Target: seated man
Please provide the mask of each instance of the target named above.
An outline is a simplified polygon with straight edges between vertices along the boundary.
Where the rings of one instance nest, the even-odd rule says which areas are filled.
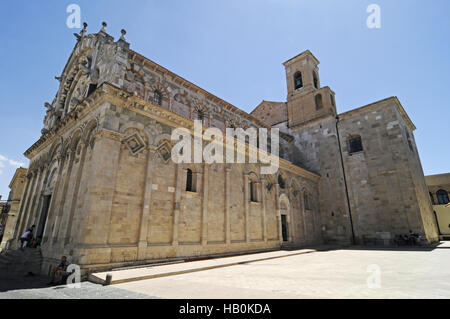
[[[61,282],[64,277],[71,274],[67,272],[67,268],[70,264],[69,260],[68,262],[66,256],[61,256],[61,261],[59,265],[53,269],[52,274],[52,279],[49,285],[52,284],[62,284]],[[55,278],[56,276],[56,280],[55,282]]]

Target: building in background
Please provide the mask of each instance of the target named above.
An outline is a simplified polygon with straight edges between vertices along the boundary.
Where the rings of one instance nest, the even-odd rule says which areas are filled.
[[[22,167],[16,169],[15,173],[9,185],[10,191],[9,196],[2,214],[3,236],[0,242],[0,251],[2,251],[9,246],[8,245],[9,240],[13,238],[15,229],[17,224],[17,219],[19,212],[19,208],[23,193],[25,184],[27,177],[27,169]]]
[[[433,208],[438,224],[439,233],[442,239],[450,239],[450,203],[449,199],[450,187],[450,173],[445,174],[441,174],[426,176],[426,182],[428,186],[430,198],[432,202]]]

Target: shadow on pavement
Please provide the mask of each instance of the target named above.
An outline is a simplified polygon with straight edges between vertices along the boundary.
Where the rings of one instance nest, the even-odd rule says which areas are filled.
[[[34,275],[30,276],[26,275],[21,277],[11,277],[9,278],[5,276],[0,276],[0,292],[5,292],[15,290],[30,289],[45,288],[49,287],[48,283],[50,279],[46,276]]]

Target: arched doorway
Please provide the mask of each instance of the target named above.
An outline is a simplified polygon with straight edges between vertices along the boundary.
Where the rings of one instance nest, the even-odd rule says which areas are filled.
[[[280,196],[279,202],[280,214],[280,229],[282,242],[290,242],[291,240],[291,235],[292,233],[290,227],[290,203],[288,198],[285,193]]]
[[[52,196],[56,182],[57,176],[57,171],[58,167],[56,163],[53,166],[47,179],[42,193],[42,204],[40,208],[40,214],[38,218],[37,223],[36,238],[42,239],[45,229],[48,217],[48,214],[50,206]]]

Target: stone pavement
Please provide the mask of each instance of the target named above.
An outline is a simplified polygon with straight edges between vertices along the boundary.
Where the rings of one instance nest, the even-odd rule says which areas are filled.
[[[265,298],[271,299],[282,298],[450,298],[450,242],[443,242],[437,248],[406,247],[391,249],[384,248],[350,247],[337,250],[314,250],[282,251],[247,255],[138,269],[130,269],[115,273],[117,280],[120,272],[125,280],[131,274],[139,272],[156,278],[122,283],[109,286],[104,286],[84,281],[79,289],[71,289],[65,286],[53,287],[46,287],[44,283],[48,278],[23,278],[24,283],[10,282],[14,287],[8,288],[8,283],[0,281],[0,299],[23,298],[106,298],[176,298],[180,299],[213,298],[254,299]],[[169,267],[184,267],[186,272],[176,275],[171,275]],[[218,267],[207,269],[208,265]]]
[[[321,246],[314,249],[301,249],[290,251],[281,250],[277,251],[266,252],[250,254],[219,258],[188,262],[177,263],[162,265],[148,265],[147,267],[143,267],[95,273],[89,275],[89,280],[96,283],[104,283],[108,274],[112,274],[112,279],[111,283],[115,284],[133,281],[143,280],[200,271],[232,266],[245,263],[284,257],[315,252],[318,250],[322,250],[329,249],[330,246]]]
[[[165,298],[243,298],[395,298],[450,298],[450,242],[446,242],[433,249],[422,248],[374,249],[353,247],[345,249],[290,256],[191,273],[132,282],[114,285],[118,288]],[[375,279],[379,273],[379,286]]]

